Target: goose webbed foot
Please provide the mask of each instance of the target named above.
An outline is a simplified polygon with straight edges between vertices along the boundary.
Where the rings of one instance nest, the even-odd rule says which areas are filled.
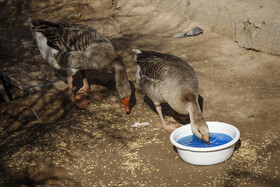
[[[77,95],[73,97],[72,95],[70,98],[70,99],[78,108],[82,109],[86,109],[89,103],[90,103],[90,99],[87,95],[81,94]]]
[[[89,97],[95,100],[101,101],[103,99],[103,95],[102,94],[89,89],[86,89],[85,92]]]
[[[177,124],[179,123],[175,124],[166,123],[163,117],[161,107],[160,105],[155,104],[157,112],[158,112],[161,122],[163,129],[169,133],[171,133],[176,129],[180,127],[182,125]]]
[[[171,133],[176,129],[182,126],[178,124],[164,124],[162,125],[164,129],[164,130],[168,132],[169,133]]]
[[[169,123],[178,123],[177,120],[176,120],[172,117],[165,117],[165,118],[168,124]]]

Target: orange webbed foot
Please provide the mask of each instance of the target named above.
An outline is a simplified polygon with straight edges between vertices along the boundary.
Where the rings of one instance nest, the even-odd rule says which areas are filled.
[[[86,109],[88,105],[90,102],[90,98],[86,95],[80,94],[82,95],[76,95],[75,98],[71,97],[70,96],[70,100],[79,108],[82,109]]]
[[[91,98],[95,100],[101,101],[103,99],[103,95],[100,93],[93,91],[89,89],[85,91],[87,95]]]
[[[168,132],[169,133],[171,133],[176,129],[182,126],[183,125],[175,124],[171,124],[173,125],[168,124],[164,124],[166,125],[163,125],[164,130]]]

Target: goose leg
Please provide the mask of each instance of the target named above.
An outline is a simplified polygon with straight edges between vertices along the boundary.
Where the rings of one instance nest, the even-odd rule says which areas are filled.
[[[90,99],[85,95],[78,95],[74,96],[73,89],[73,77],[71,76],[67,76],[68,85],[69,89],[68,90],[69,98],[77,107],[82,109],[86,109],[87,106],[90,101]]]
[[[161,123],[163,126],[166,125],[165,119],[164,118],[162,114],[162,110],[160,105],[156,105],[155,107],[160,118]]]
[[[86,76],[86,71],[84,70],[80,70],[81,74],[83,78],[83,89],[85,93],[93,99],[101,101],[103,97],[101,93],[96,92],[92,90],[90,90],[88,82]]]
[[[161,123],[165,131],[169,132],[170,133],[171,133],[180,126],[176,125],[171,125],[166,123],[163,117],[162,110],[160,105],[155,105],[155,107],[160,118]]]
[[[68,94],[71,101],[74,102],[75,100],[75,98],[73,92],[73,77],[71,76],[67,76],[68,86]]]

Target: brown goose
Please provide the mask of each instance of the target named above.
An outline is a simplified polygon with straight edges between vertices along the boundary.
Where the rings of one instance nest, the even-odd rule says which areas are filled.
[[[136,83],[140,84],[141,87],[144,94],[152,100],[158,113],[163,127],[166,131],[171,132],[176,129],[178,125],[167,124],[163,116],[160,104],[163,103],[168,103],[173,110],[179,114],[184,115],[190,115],[191,125],[193,133],[199,138],[209,143],[209,129],[202,115],[198,102],[198,82],[196,73],[190,65],[179,58],[172,55],[158,53],[151,51],[146,51],[134,50],[136,53],[137,64],[138,64],[136,75]]]
[[[80,108],[85,109],[89,101],[89,97],[98,100],[102,100],[102,94],[90,90],[86,76],[86,70],[93,69],[109,73],[115,73],[116,89],[124,105],[126,113],[130,113],[129,104],[131,93],[131,88],[128,79],[125,65],[122,60],[122,59],[116,52],[111,42],[104,36],[95,29],[80,24],[68,23],[52,22],[40,20],[33,20],[30,18],[28,20],[32,30],[40,52],[44,59],[52,66],[57,69],[66,70],[69,89],[69,98],[74,104]],[[83,79],[83,87],[85,94],[74,96],[72,83],[73,81],[73,77],[80,69]]]

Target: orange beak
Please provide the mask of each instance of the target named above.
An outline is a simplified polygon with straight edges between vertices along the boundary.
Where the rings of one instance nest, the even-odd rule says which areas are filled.
[[[207,136],[204,136],[202,137],[202,141],[207,142],[205,143],[210,143],[209,136],[208,134]]]
[[[124,106],[126,114],[130,114],[130,112],[131,112],[129,107],[130,99],[129,97],[128,99],[126,98],[122,100],[122,102]]]

